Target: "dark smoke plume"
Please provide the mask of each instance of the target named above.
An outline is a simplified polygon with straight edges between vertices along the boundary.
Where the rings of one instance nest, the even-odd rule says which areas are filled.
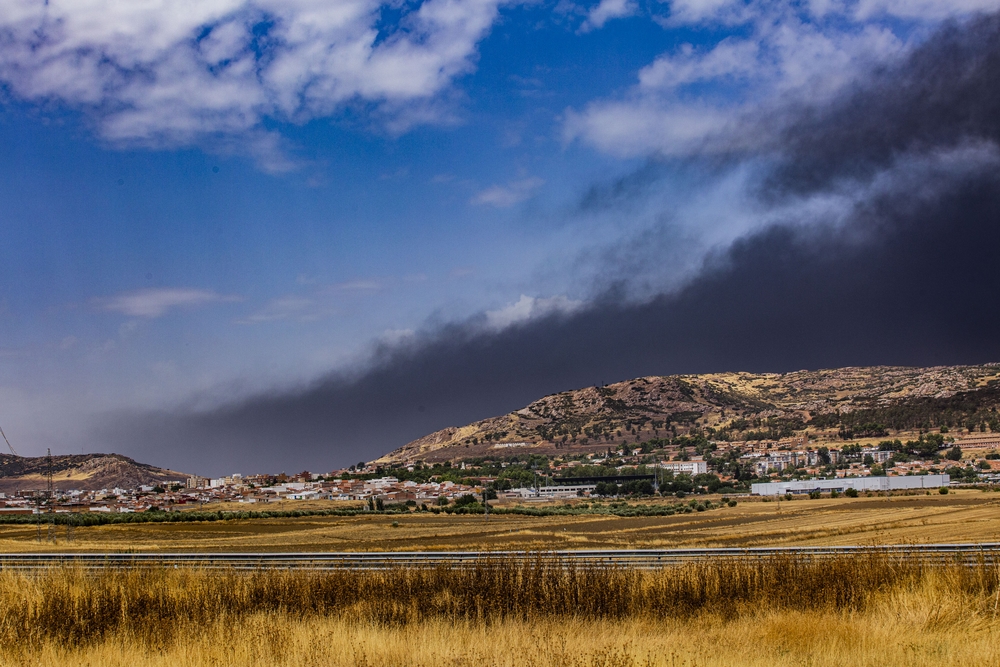
[[[475,320],[425,332],[403,347],[379,350],[368,369],[357,375],[333,375],[298,391],[262,395],[214,410],[110,415],[93,433],[100,445],[154,463],[197,472],[323,470],[372,458],[434,430],[504,413],[551,392],[643,375],[724,371],[776,371],[854,365],[932,365],[1000,361],[999,275],[995,254],[1000,245],[1000,171],[995,157],[1000,121],[1000,18],[991,15],[966,25],[948,25],[896,68],[877,73],[829,108],[789,110],[799,116],[788,128],[760,194],[763,202],[852,185],[863,195],[836,226],[813,220],[792,220],[744,239],[708,262],[700,275],[679,292],[632,304],[611,288],[573,315],[551,315],[492,333]],[[971,144],[978,147],[975,160],[936,158]],[[935,168],[907,171],[898,165],[927,158]],[[865,189],[879,175],[889,186]]]

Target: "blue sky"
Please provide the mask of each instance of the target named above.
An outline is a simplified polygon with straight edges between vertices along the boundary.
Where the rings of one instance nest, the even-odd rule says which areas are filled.
[[[747,195],[747,185],[772,156],[770,141],[789,105],[835,100],[867,73],[899,60],[941,23],[996,9],[991,0],[820,0],[798,3],[717,0],[512,2],[467,0],[380,3],[376,0],[6,1],[0,11],[0,424],[24,454],[101,449],[83,434],[86,424],[113,410],[212,406],[275,387],[295,387],[333,371],[363,368],[374,344],[396,344],[427,328],[477,318],[493,330],[553,312],[574,312],[618,280],[628,284],[620,298],[639,300],[676,289],[697,274],[706,258],[768,224],[807,212],[829,221],[852,202],[848,192],[763,209]],[[639,183],[633,196],[616,196],[631,183]]]

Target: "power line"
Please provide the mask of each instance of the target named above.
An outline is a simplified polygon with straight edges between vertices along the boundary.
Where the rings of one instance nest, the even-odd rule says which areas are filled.
[[[6,436],[3,432],[2,428],[0,428],[0,434],[3,438],[11,452],[14,456],[19,456],[10,443]]]

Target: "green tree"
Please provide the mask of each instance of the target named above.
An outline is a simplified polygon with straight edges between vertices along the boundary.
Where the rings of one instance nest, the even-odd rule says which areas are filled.
[[[947,453],[945,454],[945,458],[954,461],[960,461],[962,458],[962,451],[960,447],[956,445],[949,449]]]

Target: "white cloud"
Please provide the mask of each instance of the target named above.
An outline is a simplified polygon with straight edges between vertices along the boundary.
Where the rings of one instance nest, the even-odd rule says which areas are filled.
[[[353,100],[373,102],[389,115],[404,114],[407,104],[426,102],[446,89],[455,77],[473,69],[477,43],[489,32],[503,0],[427,0],[404,14],[398,27],[387,34],[379,32],[381,0],[49,0],[6,0],[0,6],[0,80],[15,96],[32,101],[57,100],[90,112],[104,138],[124,142],[188,143],[206,135],[241,135],[256,130],[252,150],[265,162],[276,159],[275,139],[259,130],[264,119],[297,122],[328,115]]]
[[[546,298],[537,298],[521,294],[519,300],[500,309],[486,312],[486,328],[498,331],[520,323],[554,314],[569,314],[579,309],[585,304],[581,301],[572,300],[562,295]]]
[[[156,318],[175,308],[200,306],[212,303],[240,301],[240,297],[219,294],[213,291],[176,288],[161,288],[136,291],[94,300],[95,304],[102,310],[121,313],[133,317]]]
[[[563,135],[566,141],[581,140],[620,158],[646,154],[683,155],[753,149],[766,140],[769,132],[779,129],[781,118],[769,111],[795,98],[814,104],[829,98],[865,72],[902,54],[906,45],[888,28],[876,24],[844,27],[840,21],[829,25],[803,21],[796,12],[780,11],[776,14],[765,12],[758,16],[751,36],[740,38],[729,37],[704,50],[685,45],[661,55],[638,72],[638,81],[623,96],[595,101],[580,110],[569,109],[564,116]]]
[[[749,12],[744,0],[671,0],[670,5],[671,23],[692,23],[715,22],[731,23],[742,22],[748,18]]]
[[[606,22],[612,19],[625,17],[633,15],[639,9],[633,0],[601,0],[598,5],[594,6],[588,13],[587,17],[581,28],[581,32],[588,32],[592,30],[602,28]]]
[[[859,20],[865,20],[875,16],[884,15],[913,19],[938,20],[954,16],[983,12],[996,11],[1000,6],[999,0],[860,0],[857,4],[855,10],[855,18]]]
[[[245,318],[236,320],[236,324],[255,324],[293,319],[304,320],[316,319],[315,309],[316,305],[313,299],[306,297],[294,295],[288,295],[271,300],[262,309]]]
[[[545,180],[535,177],[531,177],[511,182],[506,185],[494,185],[479,192],[471,199],[471,203],[481,205],[488,205],[500,208],[506,208],[527,200],[544,184]]]
[[[655,152],[666,155],[683,155],[706,150],[712,143],[715,135],[719,134],[734,118],[724,110],[697,104],[661,104],[654,100],[638,100],[622,101],[599,101],[591,104],[582,112],[567,111],[563,131],[566,140],[582,139],[605,153],[625,158]]]
[[[757,42],[752,40],[738,40],[726,38],[706,53],[699,53],[689,44],[683,45],[677,55],[666,54],[659,57],[651,64],[639,71],[639,84],[640,88],[665,90],[700,81],[748,77],[758,69],[757,61],[760,48]]]
[[[381,290],[383,286],[380,281],[372,279],[359,279],[330,285],[327,291],[340,292],[352,292],[356,293],[373,292]]]

